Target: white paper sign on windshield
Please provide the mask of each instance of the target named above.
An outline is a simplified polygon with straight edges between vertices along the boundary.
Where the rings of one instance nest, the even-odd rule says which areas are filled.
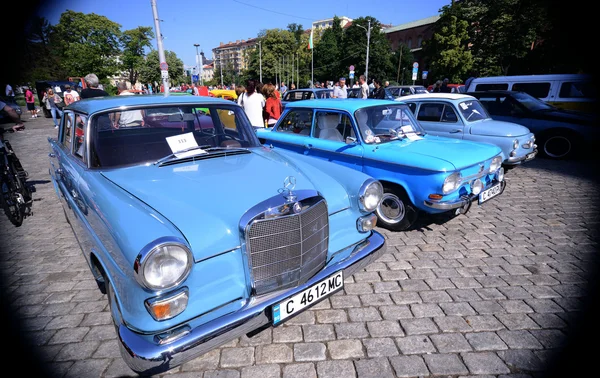
[[[167,136],[166,140],[170,147],[172,152],[179,158],[183,158],[189,156],[205,153],[208,152],[198,149],[194,149],[193,148],[198,146],[192,132],[168,137]],[[192,149],[193,150],[185,152],[180,152],[188,149]]]
[[[414,129],[412,125],[404,125],[406,126],[401,126],[401,129],[405,136],[410,140],[418,140],[423,139],[422,137],[416,134]]]

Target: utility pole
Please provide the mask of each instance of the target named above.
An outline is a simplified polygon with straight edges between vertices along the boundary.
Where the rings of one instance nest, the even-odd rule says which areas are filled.
[[[160,65],[162,79],[164,90],[165,96],[169,95],[169,86],[168,66],[166,62],[166,59],[163,46],[162,35],[160,31],[160,22],[156,5],[156,0],[151,0],[151,4],[153,12],[154,21],[157,43]]]
[[[397,79],[396,81],[399,82],[401,81],[399,79],[400,75],[401,62],[403,50],[402,48],[402,44],[400,44],[400,52],[398,68]]]
[[[196,71],[200,76],[199,60],[198,47],[201,45],[197,44],[194,44],[194,45],[196,48]]]
[[[370,39],[371,29],[371,22],[369,19],[368,24],[368,29],[360,25],[356,24],[356,26],[358,26],[364,29],[367,33],[367,40],[366,59],[365,78],[366,81],[368,81],[368,76],[369,56]]]

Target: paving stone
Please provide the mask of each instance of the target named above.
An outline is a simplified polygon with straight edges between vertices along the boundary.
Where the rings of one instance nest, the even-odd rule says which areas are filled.
[[[374,306],[389,305],[394,304],[388,292],[383,294],[375,294],[361,295],[360,298],[363,306]]]
[[[423,358],[430,372],[434,375],[451,375],[468,374],[468,370],[467,368],[456,354],[425,354]]]
[[[529,350],[519,350],[512,349],[504,351],[499,351],[498,356],[511,368],[520,370],[531,371],[540,371],[544,370],[544,365],[540,359],[536,355],[533,351]]]
[[[375,358],[371,359],[363,359],[355,361],[355,365],[358,377],[363,378],[383,378],[387,377],[391,378],[395,378],[394,373],[392,369],[390,364],[386,358]]]
[[[368,330],[371,337],[379,337],[400,336],[404,336],[404,333],[400,326],[399,321],[385,320],[384,321],[368,322],[367,325]],[[338,339],[339,337],[339,331],[338,333]]]
[[[361,307],[360,299],[358,295],[347,295],[339,296],[333,295],[335,296],[330,297],[331,304],[333,308],[337,309],[341,309],[355,307]]]
[[[567,336],[562,331],[553,329],[541,329],[537,330],[528,330],[545,348],[563,348],[568,341]]]
[[[484,300],[499,300],[506,299],[506,296],[499,291],[498,289],[494,288],[477,288],[479,289],[474,289],[477,294]]]
[[[345,311],[340,309],[336,310],[319,310],[314,312],[316,317],[317,323],[338,323],[347,322],[347,315]]]
[[[321,361],[326,359],[326,349],[325,344],[319,343],[301,343],[297,344],[294,344],[294,361]]]
[[[424,376],[429,375],[429,371],[426,365],[421,356],[395,356],[389,358],[394,370],[396,377],[411,377]]]
[[[351,377],[356,377],[356,371],[352,362],[353,361],[322,361],[317,363],[317,374],[319,378],[328,378]]]
[[[458,302],[469,301],[480,301],[481,297],[471,288],[460,288],[458,289],[448,289],[447,292],[454,300]]]
[[[267,378],[281,378],[281,369],[279,365],[273,364],[268,365],[260,365],[243,367],[241,373],[241,378],[252,378],[256,377]]]
[[[348,309],[348,313],[349,317],[352,322],[359,322],[372,321],[381,320],[381,316],[375,307],[364,307],[362,308],[352,308]]]
[[[379,309],[382,317],[387,320],[396,320],[408,318],[412,318],[413,316],[409,306],[403,305],[397,306],[381,306]]]
[[[466,302],[451,302],[449,303],[441,303],[439,304],[442,309],[446,315],[453,316],[460,316],[475,315],[476,313],[474,309]]]
[[[388,293],[397,292],[401,291],[401,288],[398,282],[392,281],[388,282],[378,282],[373,284],[375,293]]]
[[[337,339],[355,339],[368,337],[369,333],[366,328],[364,323],[360,322],[361,323],[349,323],[337,324],[333,327],[335,327],[335,332],[337,336]]]
[[[327,342],[327,348],[332,359],[343,359],[360,358],[364,356],[362,344],[359,340],[338,340],[334,341]]]
[[[482,331],[496,331],[500,330],[505,329],[505,326],[492,315],[484,315],[480,316],[467,316],[465,320],[473,329],[473,331],[477,332]]]
[[[421,303],[423,301],[422,300],[418,292],[400,292],[398,293],[393,293],[392,292],[391,297],[395,304],[402,305],[417,303]]]
[[[451,302],[452,298],[444,291],[438,290],[440,291],[424,291],[420,293],[420,295],[424,303],[432,303]]]
[[[492,332],[478,332],[474,333],[468,333],[464,335],[472,347],[477,351],[489,351],[509,349],[506,345],[498,335]]]
[[[430,353],[434,353],[436,350],[432,342],[427,336],[422,335],[420,336],[408,336],[396,338],[396,342],[400,351],[404,355],[417,354]]]
[[[434,322],[429,318],[419,318],[417,319],[401,319],[400,323],[402,327],[405,331],[407,335],[429,334],[439,332]]]
[[[321,341],[334,340],[335,338],[334,330],[333,325],[329,324],[319,325],[303,325],[304,340],[307,342],[314,342]]]
[[[442,316],[445,314],[442,310],[437,304],[433,303],[423,303],[421,304],[414,304],[410,305],[411,312],[412,312],[415,318],[431,317],[438,316]]]
[[[219,365],[220,357],[220,350],[216,349],[208,352],[186,363],[181,366],[181,371],[183,372],[192,371],[199,372],[217,369]]]
[[[551,328],[564,328],[568,325],[560,317],[555,314],[539,314],[533,313],[528,316],[537,323],[540,327],[544,329]]]
[[[507,313],[532,313],[535,311],[531,307],[526,304],[523,300],[501,300],[497,302],[505,309]]]
[[[316,370],[314,364],[310,363],[300,363],[298,364],[294,364],[286,365],[283,369],[283,378],[317,378]]]
[[[440,317],[435,317],[434,321],[441,330],[441,331],[445,333],[452,332],[468,332],[472,331],[472,327],[463,317],[457,316],[444,316]]]
[[[512,349],[542,349],[543,347],[541,343],[530,333],[526,331],[501,330],[497,332],[498,336]]]
[[[222,349],[221,354],[221,366],[227,368],[232,368],[246,366],[250,365],[254,363],[254,347],[244,347],[242,348],[228,348]]]
[[[471,373],[476,374],[506,374],[510,372],[510,370],[502,360],[495,353],[489,352],[476,352],[472,353],[465,353],[461,354],[463,361]]]
[[[256,364],[268,364],[289,363],[293,361],[293,352],[291,347],[287,345],[283,344],[273,344],[269,345],[261,345],[256,347],[255,352]]]
[[[550,299],[528,299],[524,301],[537,313],[553,313],[562,312],[565,310]]]
[[[403,291],[411,292],[420,291],[424,291],[429,290],[429,287],[423,279],[408,279],[399,282],[401,287]],[[436,278],[434,277],[425,277],[428,278]]]
[[[441,353],[454,353],[472,351],[471,347],[463,335],[458,333],[453,333],[451,334],[441,334],[431,335],[430,338],[440,354]]]
[[[496,314],[496,316],[509,330],[528,329],[538,329],[539,325],[534,322],[527,314]]]
[[[272,334],[274,344],[275,343],[284,343],[297,342],[302,341],[303,338],[301,326],[290,325],[284,324],[284,325],[274,328]]]
[[[432,279],[426,279],[425,281],[428,286],[433,290],[437,291],[439,290],[452,289],[456,288],[456,287],[449,278],[434,278]]]

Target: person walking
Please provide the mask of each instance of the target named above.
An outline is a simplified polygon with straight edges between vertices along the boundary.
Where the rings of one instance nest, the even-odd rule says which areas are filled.
[[[33,93],[29,87],[26,87],[25,94],[25,98],[27,110],[31,113],[31,118],[36,118],[38,117],[36,108],[35,107],[35,98]]]
[[[238,99],[238,104],[242,106],[251,123],[251,126],[264,128],[263,115],[263,111],[266,101],[263,95],[256,90],[256,81],[251,79],[246,82],[246,90]]]
[[[275,93],[275,86],[271,84],[264,85],[264,91],[266,99],[265,104],[265,120],[268,127],[273,127],[281,116],[282,109],[282,105],[280,100]]]
[[[375,78],[376,79],[372,79],[375,88],[370,98],[379,99],[384,99],[386,98],[385,91],[380,80]]]
[[[107,92],[99,88],[99,79],[95,74],[91,73],[84,77],[84,80],[87,86],[88,87],[81,91],[80,98],[83,99],[97,97],[110,96]]]
[[[360,89],[360,94],[359,98],[363,99],[367,99],[369,94],[369,87],[367,83],[366,84],[366,79],[365,75],[360,75],[359,79],[360,85],[361,91]]]
[[[56,129],[59,128],[59,123],[57,117],[58,113],[62,119],[63,115],[63,111],[56,105],[62,101],[61,97],[52,90],[52,88],[48,88],[44,95],[42,101],[50,112],[52,116],[54,124]]]
[[[68,84],[66,85],[65,86],[65,91],[63,96],[65,104],[65,106],[67,106],[81,99],[79,93],[77,93],[77,91],[72,90],[71,86]]]
[[[285,86],[285,82],[282,82],[281,85],[280,90],[281,94],[285,94],[285,93],[287,90],[288,89],[286,85]]]

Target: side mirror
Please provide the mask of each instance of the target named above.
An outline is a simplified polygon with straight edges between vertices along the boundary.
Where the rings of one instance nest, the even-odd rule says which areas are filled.
[[[356,144],[357,142],[357,138],[353,137],[346,137],[345,143],[348,144]]]

